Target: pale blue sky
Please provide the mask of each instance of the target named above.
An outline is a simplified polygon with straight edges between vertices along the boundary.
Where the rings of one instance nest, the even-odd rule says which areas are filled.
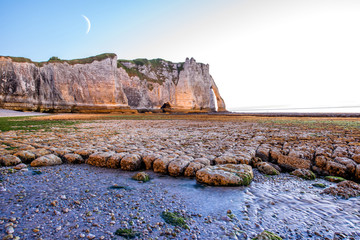
[[[181,0],[118,0],[96,1],[92,0],[12,1],[0,0],[0,55],[21,56],[37,61],[47,60],[52,56],[68,59],[87,57],[106,52],[114,52],[122,59],[147,58],[163,58],[175,62],[184,61],[186,57],[194,57],[197,61],[210,64],[210,70],[229,108],[287,108],[360,106],[359,90],[360,84],[360,1],[356,0]],[[91,22],[90,32],[86,34],[87,24],[82,15],[87,16]]]

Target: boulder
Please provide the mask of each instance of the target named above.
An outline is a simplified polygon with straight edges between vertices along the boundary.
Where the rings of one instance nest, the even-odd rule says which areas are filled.
[[[121,153],[116,153],[111,156],[107,161],[106,167],[109,168],[121,168],[121,161],[123,157],[127,155],[127,153],[123,152]]]
[[[20,164],[22,161],[17,156],[11,155],[5,155],[0,157],[0,165],[3,166],[14,166]]]
[[[153,168],[154,172],[159,173],[167,174],[168,172],[168,166],[170,162],[174,160],[174,157],[172,156],[162,156],[158,158],[153,162]]]
[[[260,172],[267,175],[278,175],[281,173],[276,169],[272,166],[272,165],[267,162],[261,162],[256,164],[257,168],[259,171]]]
[[[290,173],[293,175],[301,178],[302,178],[306,180],[314,180],[316,179],[316,175],[310,170],[306,169],[297,169]]]
[[[325,169],[326,167],[327,162],[332,160],[328,157],[324,156],[316,156],[315,161],[315,166],[319,167],[321,169]]]
[[[76,154],[79,154],[83,159],[87,159],[90,155],[94,153],[94,150],[84,149],[79,149],[73,152]]]
[[[209,159],[205,158],[197,158],[193,160],[193,162],[200,163],[206,166],[207,166],[211,165],[211,161]]]
[[[72,152],[68,151],[70,150],[64,149],[57,149],[53,151],[54,153],[55,154],[61,158],[65,157],[63,156],[65,155]]]
[[[39,148],[37,149],[31,150],[32,153],[34,153],[36,158],[40,158],[39,157],[51,154],[52,153],[48,150],[43,148]]]
[[[81,155],[73,153],[68,153],[63,156],[63,158],[66,162],[74,164],[80,164],[85,163],[85,161],[81,156]]]
[[[237,162],[237,163],[250,165],[253,157],[252,158],[251,154],[243,152],[239,152],[241,153],[236,154],[235,158]]]
[[[26,151],[22,150],[24,151],[20,151],[14,154],[16,156],[21,159],[22,162],[25,163],[31,163],[31,161],[35,160],[36,157],[35,154],[29,151]]]
[[[270,151],[270,158],[272,162],[277,163],[280,156],[281,154],[282,156],[281,150],[277,148],[272,148]]]
[[[355,175],[355,179],[359,181],[360,179],[360,165],[359,163],[356,167]]]
[[[220,186],[234,186],[249,185],[253,178],[253,174],[252,167],[248,165],[242,164],[226,164],[222,165],[208,166],[201,169],[196,172],[196,180],[200,183],[204,183],[209,185]]]
[[[185,171],[184,174],[185,177],[194,177],[196,176],[196,172],[201,169],[205,167],[205,166],[209,166],[211,164],[207,165],[206,165],[200,162],[198,162],[192,161],[194,162],[190,162]]]
[[[62,159],[57,156],[53,154],[50,154],[43,156],[35,159],[35,160],[31,162],[31,166],[33,167],[50,166],[54,165],[58,165],[62,164]]]
[[[270,146],[266,145],[263,145],[259,146],[257,150],[256,149],[256,153],[255,156],[260,158],[262,161],[267,162],[270,160]]]
[[[121,160],[121,169],[125,171],[134,171],[139,170],[142,166],[142,158],[140,155],[136,154],[126,154]]]
[[[27,168],[27,165],[23,163],[21,163],[17,165],[13,168],[16,170],[19,170]]]
[[[344,157],[336,157],[334,160],[339,163],[345,166],[346,168],[347,174],[350,178],[354,176],[355,175],[356,167],[356,163],[351,159]]]
[[[168,166],[168,171],[170,176],[181,176],[183,175],[185,170],[189,164],[191,162],[187,159],[189,158],[184,158],[180,157],[176,159],[175,160],[170,162]]]
[[[251,166],[255,168],[257,167],[257,164],[262,162],[262,159],[258,157],[253,157],[251,161]]]
[[[325,170],[331,175],[336,176],[340,176],[345,178],[348,177],[347,174],[347,170],[346,166],[343,165],[337,162],[332,161],[328,161],[326,165],[326,166]]]
[[[107,160],[114,154],[111,152],[98,152],[91,154],[87,160],[86,159],[86,164],[87,164],[100,167],[106,167],[107,165]]]
[[[160,157],[159,155],[155,154],[145,154],[143,155],[143,159],[145,166],[146,170],[153,169],[153,163],[156,159]]]
[[[315,151],[315,155],[318,156],[320,156],[331,157],[332,153],[333,152],[331,148],[329,147],[319,146],[321,147],[317,147]]]
[[[338,148],[337,146],[332,154],[333,159],[334,158],[339,157],[348,157],[348,151],[346,147],[338,146]]]
[[[352,157],[353,160],[358,164],[360,164],[360,154],[354,154]]]
[[[332,187],[326,188],[323,192],[323,193],[328,194],[330,194],[334,196],[339,196],[344,198],[347,199],[351,197],[355,197],[360,196],[360,185],[352,181],[343,181],[339,183],[334,187]]]
[[[298,158],[300,157],[291,156],[279,155],[278,158],[278,163],[281,167],[286,169],[292,171],[299,168],[308,169],[310,169],[311,165],[311,161],[306,159]]]
[[[237,161],[236,156],[232,155],[222,155],[222,156],[215,158],[214,161],[215,165],[230,164],[237,164]]]

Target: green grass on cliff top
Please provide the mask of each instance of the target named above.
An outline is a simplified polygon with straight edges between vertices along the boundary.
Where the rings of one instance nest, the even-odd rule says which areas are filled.
[[[39,67],[41,67],[46,64],[51,63],[67,63],[71,65],[78,64],[84,64],[91,63],[95,61],[99,61],[103,60],[107,58],[115,58],[116,56],[116,54],[112,53],[105,53],[99,55],[93,56],[86,58],[69,60],[65,60],[59,59],[55,57],[51,57],[49,61],[41,62],[35,62],[28,58],[21,57],[17,57],[5,56],[4,57],[12,59],[13,62],[23,62],[32,63]]]
[[[98,55],[80,59],[64,60],[57,57],[51,57],[48,61],[38,62],[32,61],[31,59],[23,57],[3,56],[3,57],[12,59],[13,62],[21,62],[32,63],[40,67],[48,63],[55,63],[57,62],[62,63],[66,63],[65,62],[71,65],[78,64],[84,64],[91,63],[94,61],[99,61],[103,60],[107,58],[115,58],[117,54],[111,53],[104,53]],[[165,62],[169,64],[174,64],[170,61],[169,61],[159,58],[155,59],[151,59],[149,60],[144,58],[140,58],[138,59],[130,60],[120,59],[119,58],[118,63],[130,62],[138,66],[150,65],[154,68],[158,68],[161,67],[163,62]],[[181,67],[183,66],[183,63],[180,63]]]

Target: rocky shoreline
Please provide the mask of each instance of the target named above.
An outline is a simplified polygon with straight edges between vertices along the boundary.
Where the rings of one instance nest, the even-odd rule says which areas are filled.
[[[55,125],[49,129],[33,131],[20,130],[1,133],[1,164],[6,166],[1,169],[3,196],[0,203],[10,207],[1,211],[1,224],[4,228],[3,237],[10,235],[24,239],[50,239],[50,232],[57,239],[69,238],[112,239],[116,228],[122,227],[141,232],[141,239],[159,238],[196,239],[249,239],[264,230],[271,230],[286,239],[299,239],[299,236],[314,239],[318,236],[330,239],[338,234],[357,240],[357,226],[353,232],[348,224],[356,226],[360,216],[356,212],[351,222],[341,223],[343,231],[339,231],[325,221],[317,230],[309,227],[308,219],[303,221],[306,227],[288,226],[288,230],[273,229],[267,222],[272,219],[264,215],[262,223],[255,221],[248,231],[243,225],[249,220],[239,219],[233,220],[232,209],[219,205],[225,216],[212,216],[213,208],[201,213],[191,211],[197,196],[189,200],[182,189],[165,184],[174,181],[191,181],[193,188],[204,188],[191,178],[208,185],[220,185],[225,186],[244,185],[249,187],[238,187],[243,194],[251,190],[253,195],[262,194],[257,187],[265,188],[275,179],[278,189],[292,197],[280,184],[288,188],[288,181],[311,196],[318,198],[319,194],[336,206],[336,201],[331,202],[328,196],[320,193],[327,193],[350,199],[346,204],[360,194],[359,184],[360,166],[359,130],[338,125],[320,126],[287,125],[249,119],[238,121],[145,120],[95,120],[79,122],[72,126]],[[161,211],[175,212],[188,221],[189,229],[173,227],[161,218]],[[313,186],[315,177],[332,175],[352,180],[337,184],[319,180],[314,183],[327,186],[325,190]],[[140,183],[129,178],[140,170],[154,170],[147,172],[153,180],[148,183]],[[38,214],[47,221],[35,227],[30,219],[23,218],[31,211]],[[100,206],[104,206],[110,204],[100,219],[94,226],[92,217]],[[146,214],[142,220],[138,208],[151,209],[156,207],[156,214]],[[23,227],[22,236],[11,233],[19,223]],[[59,224],[47,231],[49,219]],[[111,209],[116,209],[115,213],[122,216],[112,221]],[[222,192],[232,188],[212,188],[214,192]],[[308,216],[310,222],[322,215],[316,211],[317,217]],[[83,210],[81,201],[85,201],[90,206]],[[117,206],[117,198],[128,204]],[[162,189],[174,193],[171,197],[164,193]],[[294,175],[314,180],[303,180]],[[218,224],[212,226],[212,218]],[[144,228],[142,221],[150,225]],[[167,176],[180,177],[173,180]],[[80,222],[79,227],[71,223]],[[294,171],[292,176],[285,172]],[[26,205],[15,203],[25,201]],[[205,219],[202,214],[210,214]],[[158,184],[163,178],[167,181]],[[115,180],[121,178],[121,184]],[[241,208],[247,205],[241,202]],[[67,229],[68,235],[61,229]],[[40,199],[43,194],[48,197]],[[260,202],[253,200],[255,205]],[[267,189],[271,192],[277,189]]]

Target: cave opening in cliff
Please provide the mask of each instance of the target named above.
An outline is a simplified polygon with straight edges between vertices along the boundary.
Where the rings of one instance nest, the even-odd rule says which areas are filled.
[[[211,88],[211,92],[213,97],[215,109],[216,113],[218,110],[218,102],[214,91],[212,87]]]
[[[167,102],[163,104],[161,108],[161,109],[163,112],[167,112],[171,110],[171,106],[169,102]]]

